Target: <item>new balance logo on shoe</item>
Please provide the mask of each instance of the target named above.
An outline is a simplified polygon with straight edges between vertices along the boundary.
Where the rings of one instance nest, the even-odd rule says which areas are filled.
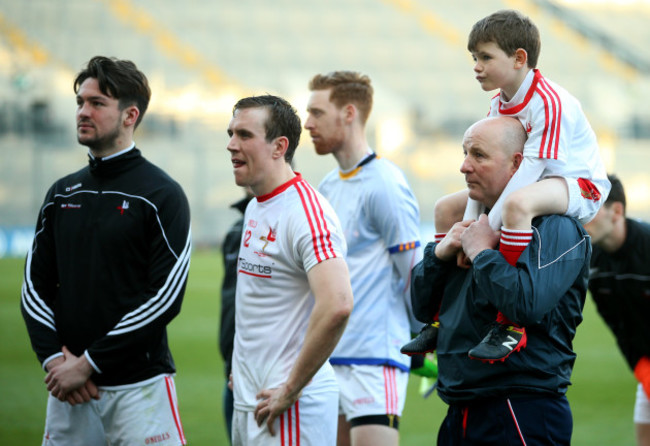
[[[512,351],[515,348],[519,341],[511,336],[508,336],[506,341],[502,342],[502,345]]]
[[[518,327],[511,325],[507,325],[496,323],[483,340],[475,347],[468,352],[468,356],[472,359],[477,359],[486,362],[493,363],[496,361],[504,361],[513,353],[525,347],[527,342],[526,330],[522,327]]]

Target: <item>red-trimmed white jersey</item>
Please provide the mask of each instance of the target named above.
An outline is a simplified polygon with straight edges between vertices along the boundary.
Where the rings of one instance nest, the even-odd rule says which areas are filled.
[[[557,84],[543,77],[537,69],[530,71],[517,92],[509,102],[502,102],[500,94],[493,96],[488,116],[509,116],[519,119],[529,136],[524,147],[524,157],[530,160],[544,160],[543,171],[535,162],[523,163],[510,181],[491,213],[490,220],[493,227],[499,230],[501,206],[506,196],[514,190],[545,177],[557,176],[575,180],[582,179],[589,181],[578,181],[582,198],[593,203],[593,206],[587,206],[587,212],[592,217],[608,196],[611,186],[600,154],[596,137],[577,99]],[[570,196],[569,215],[580,218],[585,216],[572,210],[580,208],[571,202],[578,197]],[[596,186],[597,192],[587,186],[589,182]],[[498,215],[491,215],[496,211]]]
[[[245,212],[243,233],[239,256],[236,295],[235,333],[233,359],[233,375],[235,407],[240,410],[253,410],[257,404],[256,395],[260,390],[277,387],[286,381],[301,349],[314,301],[307,278],[307,272],[318,263],[334,258],[344,258],[347,249],[338,218],[326,199],[299,175],[267,195],[251,200]],[[303,395],[325,388],[338,389],[331,365],[327,362],[303,391]]]
[[[609,184],[604,166],[602,162],[596,137],[577,99],[560,86],[542,76],[539,70],[530,71],[514,97],[509,102],[502,102],[499,94],[492,99],[489,116],[510,116],[518,118],[526,130],[528,137],[524,150],[524,156],[549,160],[542,176],[556,175],[564,177],[589,179],[600,188],[602,182]],[[610,187],[600,193],[607,194]]]

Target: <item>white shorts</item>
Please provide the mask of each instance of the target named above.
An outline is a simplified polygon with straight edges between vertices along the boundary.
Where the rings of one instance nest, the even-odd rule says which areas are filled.
[[[344,415],[348,421],[361,417],[378,415],[401,416],[405,403],[409,374],[396,367],[377,365],[333,365],[340,386],[339,414]]]
[[[595,216],[604,202],[606,198],[596,185],[590,181],[585,179],[567,178],[563,177],[567,183],[569,194],[569,203],[566,215],[577,218],[581,224],[585,224],[592,220]]]
[[[232,446],[336,446],[338,419],[337,415],[338,391],[327,390],[322,392],[317,392],[301,396],[293,406],[275,420],[274,425],[275,435],[271,436],[266,424],[259,427],[255,419],[253,411],[245,411],[235,408],[233,413],[232,428]]]
[[[636,398],[634,412],[634,422],[638,424],[650,424],[650,401],[644,390],[642,385],[639,383],[637,387]]]
[[[48,399],[45,432],[42,446],[80,446],[97,445],[124,446],[137,445],[174,446],[185,445],[186,441],[179,416],[174,381],[172,377],[163,375],[140,383],[124,386],[100,388],[100,399],[72,406],[49,395]]]

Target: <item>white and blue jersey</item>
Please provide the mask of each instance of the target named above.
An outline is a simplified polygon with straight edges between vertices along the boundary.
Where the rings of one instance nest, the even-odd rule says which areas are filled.
[[[408,372],[410,365],[410,358],[400,353],[399,348],[411,339],[410,298],[408,288],[410,267],[420,260],[419,211],[417,201],[400,169],[389,161],[370,154],[350,172],[341,172],[338,168],[328,174],[319,186],[319,190],[333,206],[341,223],[348,246],[347,260],[354,297],[354,307],[345,331],[330,359],[333,365],[363,364],[370,365],[391,365]],[[395,260],[396,254],[411,251],[413,264],[401,269]]]

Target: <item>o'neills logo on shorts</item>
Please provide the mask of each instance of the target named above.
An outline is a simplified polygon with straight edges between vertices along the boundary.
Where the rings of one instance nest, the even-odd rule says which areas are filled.
[[[266,278],[272,278],[272,267],[268,265],[257,264],[249,262],[246,260],[240,257],[239,262],[239,267],[238,272],[246,274],[257,277]]]
[[[171,435],[167,432],[165,432],[165,433],[149,437],[145,439],[145,445],[154,444],[170,439]]]
[[[61,206],[62,209],[77,209],[81,208],[81,204],[67,203],[62,203]]]

